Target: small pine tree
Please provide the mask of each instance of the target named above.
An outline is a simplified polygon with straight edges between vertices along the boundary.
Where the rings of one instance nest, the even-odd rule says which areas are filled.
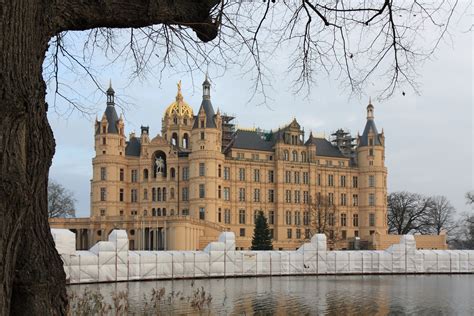
[[[252,242],[251,250],[272,250],[273,248],[272,241],[268,224],[267,220],[262,211],[259,211],[257,215]]]

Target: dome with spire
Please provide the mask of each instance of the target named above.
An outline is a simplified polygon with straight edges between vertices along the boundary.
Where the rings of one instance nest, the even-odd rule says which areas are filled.
[[[178,89],[176,97],[176,100],[167,107],[165,111],[165,117],[172,117],[177,116],[175,117],[193,118],[193,111],[190,105],[184,101],[181,90],[181,81],[179,81],[178,85]]]

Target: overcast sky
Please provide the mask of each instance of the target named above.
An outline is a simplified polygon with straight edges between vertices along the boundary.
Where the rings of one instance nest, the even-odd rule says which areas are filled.
[[[470,210],[465,203],[464,194],[473,188],[473,64],[474,60],[472,32],[466,32],[471,22],[469,17],[462,21],[456,20],[451,27],[452,40],[441,43],[435,57],[420,68],[421,96],[409,91],[403,97],[400,90],[390,99],[382,102],[372,99],[375,109],[375,121],[379,130],[384,129],[386,140],[386,162],[388,170],[388,192],[403,190],[430,195],[446,195],[459,213]],[[283,71],[276,71],[273,86],[270,92],[271,100],[265,105],[258,106],[256,100],[250,100],[252,93],[252,82],[242,77],[240,69],[229,69],[222,77],[209,71],[212,81],[211,97],[214,107],[236,116],[238,126],[271,129],[290,122],[295,117],[305,129],[307,137],[310,130],[327,136],[338,128],[348,129],[355,135],[363,130],[366,118],[366,107],[370,95],[376,95],[377,82],[360,97],[351,97],[349,91],[340,88],[340,83],[336,78],[318,77],[318,85],[313,86],[309,96],[302,94],[295,95]],[[92,159],[94,155],[94,117],[87,117],[77,112],[70,113],[62,101],[58,100],[48,116],[56,139],[56,152],[49,176],[73,192],[77,200],[77,217],[88,217],[90,210],[90,182],[92,174]],[[122,64],[107,72],[101,73],[99,77],[105,87],[111,77],[117,97],[126,97],[131,103],[125,111],[127,136],[132,131],[139,133],[141,125],[149,125],[151,135],[155,136],[161,129],[161,119],[165,109],[175,98],[177,81],[182,80],[184,98],[197,112],[201,99],[201,83],[204,79],[200,74],[194,73],[194,87],[190,74],[176,74],[171,70],[165,70],[161,84],[151,75],[148,80],[130,82]],[[98,94],[91,84],[71,76],[65,79],[83,94],[96,100],[96,111],[100,119],[105,108],[106,96]],[[53,104],[53,95],[48,94],[48,103]],[[274,63],[269,66],[278,68]]]

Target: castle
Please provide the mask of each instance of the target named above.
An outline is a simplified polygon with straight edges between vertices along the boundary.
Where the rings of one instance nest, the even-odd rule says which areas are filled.
[[[69,228],[75,232],[79,249],[85,249],[99,240],[106,240],[108,233],[115,228],[125,229],[129,235],[131,249],[171,249],[190,250],[201,249],[225,230],[235,232],[237,249],[250,249],[256,213],[263,211],[268,221],[273,239],[273,249],[295,249],[314,234],[322,231],[320,227],[315,228],[316,217],[321,217],[322,212],[315,213],[315,204],[325,200],[330,211],[324,214],[327,237],[335,239],[330,248],[352,248],[360,242],[372,248],[382,247],[375,238],[387,235],[387,169],[385,165],[385,135],[377,130],[374,115],[374,106],[369,102],[364,132],[356,137],[340,129],[328,139],[306,134],[295,118],[286,126],[269,131],[257,129],[235,129],[232,117],[215,111],[211,101],[211,85],[206,75],[203,87],[202,101],[197,113],[185,102],[179,82],[176,98],[166,109],[163,116],[161,134],[152,136],[148,127],[142,126],[140,135],[131,134],[127,140],[123,118],[117,115],[112,86],[107,91],[107,105],[102,119],[95,122],[95,156],[92,161],[93,175],[91,182],[91,218],[54,219],[50,221],[52,227]]]

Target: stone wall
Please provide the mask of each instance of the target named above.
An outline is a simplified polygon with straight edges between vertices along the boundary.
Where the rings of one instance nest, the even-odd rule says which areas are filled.
[[[414,236],[410,235],[402,236],[399,244],[393,245],[386,250],[368,251],[328,251],[326,247],[326,236],[322,234],[314,235],[310,242],[302,245],[297,251],[235,251],[235,235],[231,232],[222,232],[217,241],[209,243],[203,251],[129,251],[127,233],[123,230],[113,230],[109,236],[109,241],[100,241],[88,251],[76,251],[75,242],[75,234],[66,229],[51,229],[56,246],[64,262],[64,267],[69,284],[157,279],[222,277],[311,274],[319,275],[336,274],[397,274],[420,273],[474,273],[474,250],[417,250]]]

